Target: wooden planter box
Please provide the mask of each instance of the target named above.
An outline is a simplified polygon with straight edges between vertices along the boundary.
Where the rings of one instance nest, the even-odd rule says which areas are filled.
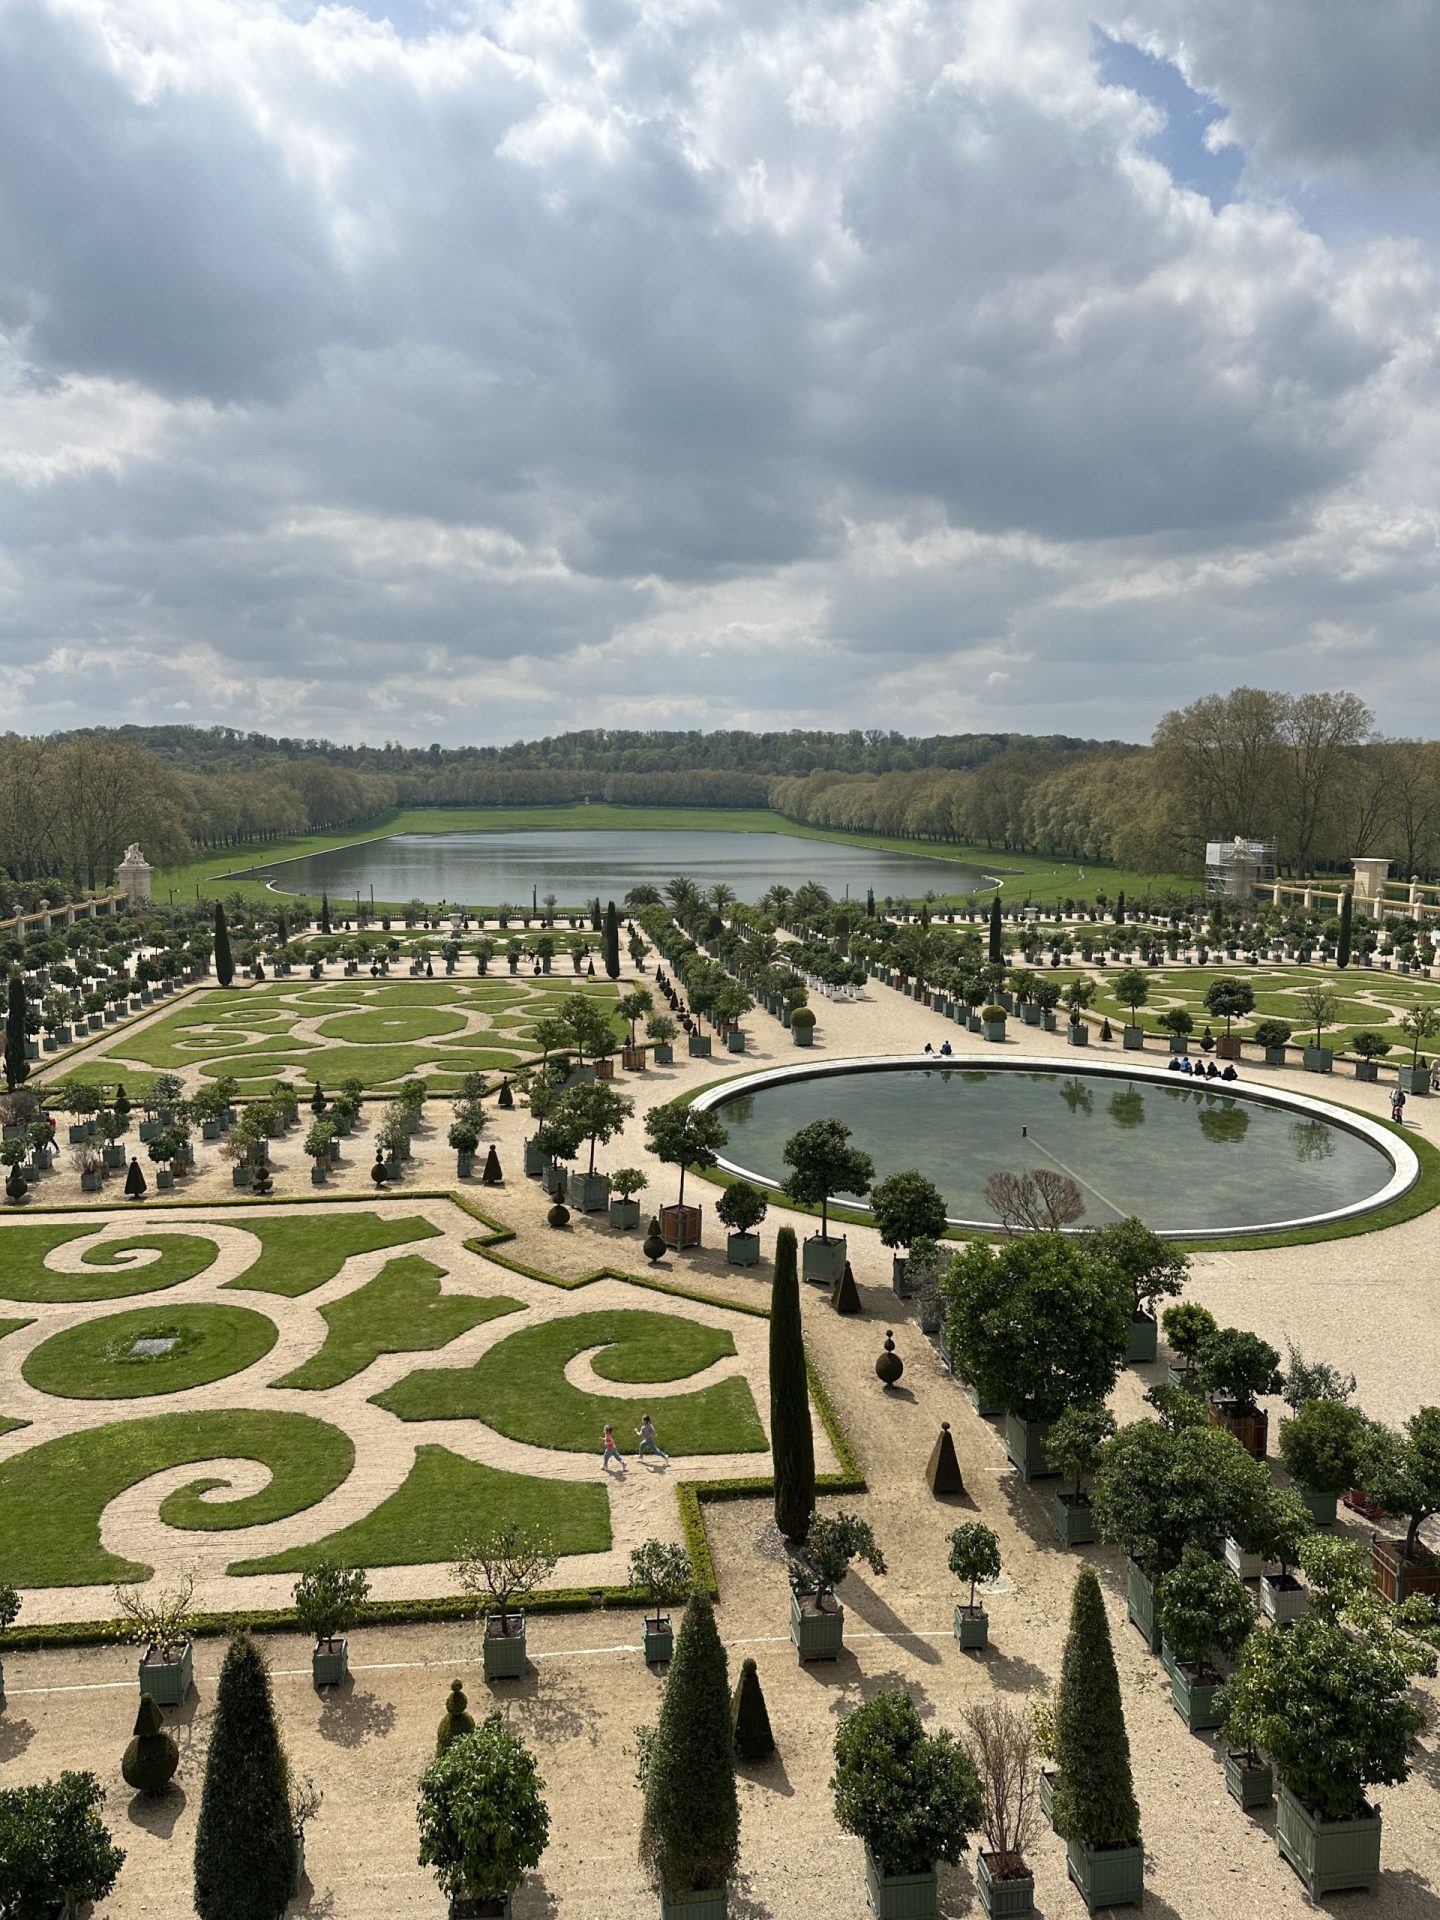
[[[998,1856],[982,1851],[977,1854],[975,1878],[983,1910],[993,1920],[1027,1920],[1034,1910],[1034,1876],[1028,1872],[1008,1878],[996,1877],[989,1863]]]
[[[1424,1066],[1418,1067],[1400,1067],[1397,1072],[1400,1089],[1410,1095],[1419,1096],[1428,1096],[1430,1090],[1429,1083],[1429,1069]]]
[[[804,1239],[802,1253],[802,1279],[813,1284],[829,1286],[842,1274],[847,1256],[847,1241],[845,1236],[833,1236],[826,1241],[815,1235]]]
[[[661,1236],[667,1247],[678,1250],[701,1245],[701,1208],[693,1206],[670,1205],[659,1208],[659,1219]]]
[[[1369,1809],[1360,1817],[1347,1820],[1325,1820],[1310,1812],[1281,1782],[1277,1795],[1276,1839],[1280,1853],[1294,1869],[1313,1900],[1332,1892],[1359,1888],[1372,1892],[1378,1888],[1382,1825],[1379,1809]]]
[[[866,1886],[868,1902],[875,1920],[933,1920],[938,1911],[938,1881],[933,1867],[919,1873],[892,1875],[884,1873],[876,1863],[867,1842],[865,1849]]]
[[[1027,1483],[1038,1478],[1058,1477],[1058,1471],[1050,1466],[1046,1455],[1045,1446],[1050,1424],[1042,1422],[1028,1422],[1008,1410],[1004,1417],[1004,1437],[1007,1454]]]
[[[508,1617],[509,1634],[502,1636],[500,1617],[494,1613],[485,1615],[483,1639],[483,1674],[487,1681],[499,1678],[518,1678],[523,1674],[526,1664],[526,1632],[524,1612],[512,1612]]]
[[[646,1069],[646,1059],[645,1048],[638,1046],[622,1048],[621,1058],[624,1069],[628,1071],[642,1071]]]
[[[983,1607],[977,1605],[973,1610],[967,1605],[960,1604],[954,1608],[953,1627],[954,1637],[963,1650],[980,1650],[988,1646],[988,1615]]]
[[[673,1064],[673,1044],[666,1042],[655,1042],[651,1049],[656,1065],[669,1066]]]
[[[998,1022],[982,1022],[982,1034],[985,1041],[995,1043],[1004,1042],[1006,1035],[1006,1024],[1003,1020]]]
[[[1274,1798],[1273,1771],[1269,1764],[1257,1758],[1253,1763],[1243,1749],[1229,1749],[1225,1757],[1224,1776],[1226,1790],[1244,1810],[1248,1811],[1269,1806]]]
[[[687,1035],[687,1054],[693,1058],[709,1058],[712,1054],[712,1036],[692,1033]]]
[[[813,1046],[814,1026],[802,1023],[792,1024],[791,1028],[793,1044],[798,1047],[808,1048]]]
[[[746,1051],[747,1037],[744,1031],[737,1027],[730,1030],[726,1037],[726,1047],[728,1052],[735,1054],[742,1054]]]
[[[1222,1035],[1217,1039],[1216,1048],[1218,1058],[1229,1061],[1237,1061],[1243,1058],[1241,1037],[1233,1034],[1228,1036]]]
[[[752,1267],[758,1265],[760,1257],[760,1238],[757,1233],[743,1232],[732,1232],[727,1237],[727,1263],[741,1267]]]
[[[1157,1654],[1160,1650],[1160,1634],[1155,1619],[1154,1587],[1137,1562],[1127,1559],[1127,1617],[1141,1634],[1151,1652]]]
[[[1302,1055],[1304,1070],[1313,1072],[1327,1074],[1333,1070],[1334,1050],[1327,1047],[1304,1046]]]
[[[844,1608],[831,1594],[824,1596],[823,1611],[816,1595],[799,1596],[792,1591],[790,1609],[790,1636],[796,1648],[798,1662],[802,1665],[813,1660],[838,1660],[843,1647]]]
[[[1126,1024],[1122,1029],[1122,1044],[1124,1050],[1143,1050],[1145,1035],[1144,1026],[1134,1026]]]
[[[1268,1415],[1261,1409],[1239,1409],[1231,1404],[1211,1402],[1207,1409],[1209,1423],[1230,1432],[1255,1460],[1265,1460],[1268,1440]]]
[[[152,1658],[148,1650],[138,1664],[139,1689],[142,1694],[149,1693],[159,1706],[180,1705],[187,1696],[193,1679],[193,1651],[191,1643],[187,1638],[178,1657],[172,1659]]]
[[[1317,1528],[1331,1527],[1336,1523],[1338,1510],[1338,1495],[1334,1493],[1315,1492],[1298,1484],[1293,1484],[1291,1490],[1298,1496],[1309,1512]]]
[[[1401,1600],[1418,1595],[1440,1597],[1440,1566],[1428,1552],[1422,1549],[1420,1556],[1408,1558],[1403,1554],[1403,1541],[1374,1536],[1371,1543],[1372,1570],[1377,1587],[1386,1598],[1398,1604]]]
[[[1379,1074],[1378,1062],[1370,1059],[1357,1059],[1354,1064],[1354,1077],[1357,1081],[1370,1082],[1378,1082]]]
[[[532,1138],[526,1138],[523,1142],[523,1169],[526,1177],[539,1179],[545,1166],[545,1155]]]
[[[1089,1028],[1083,1021],[1078,1024],[1072,1023],[1067,1028],[1067,1043],[1073,1046],[1087,1046],[1089,1039]]]
[[[317,1687],[342,1685],[348,1675],[348,1638],[339,1637],[317,1642],[312,1654],[312,1670],[313,1684]]]
[[[1153,1316],[1144,1314],[1131,1320],[1126,1358],[1128,1364],[1145,1364],[1156,1361],[1158,1350],[1158,1326]]]
[[[1291,1576],[1281,1575],[1273,1579],[1262,1575],[1260,1593],[1261,1611],[1278,1626],[1304,1617],[1309,1607],[1309,1591]]]
[[[1096,1849],[1074,1840],[1067,1842],[1067,1872],[1091,1913],[1100,1908],[1125,1905],[1144,1906],[1144,1854],[1142,1845]]]
[[[1073,1495],[1057,1492],[1052,1503],[1052,1523],[1057,1536],[1067,1548],[1092,1543],[1096,1537],[1093,1510],[1088,1502],[1076,1502]]]

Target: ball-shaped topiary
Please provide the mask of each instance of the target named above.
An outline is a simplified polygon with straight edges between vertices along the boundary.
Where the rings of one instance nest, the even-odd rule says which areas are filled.
[[[124,1781],[138,1792],[153,1796],[164,1793],[178,1766],[179,1752],[177,1741],[165,1730],[159,1707],[151,1694],[142,1694],[132,1737],[124,1752],[121,1770]]]
[[[464,1734],[475,1731],[475,1719],[467,1710],[469,1702],[458,1677],[452,1681],[444,1715],[437,1729],[436,1755],[443,1755],[454,1741]]]
[[[562,1229],[568,1226],[570,1219],[570,1214],[569,1210],[562,1201],[557,1200],[547,1212],[547,1222],[553,1229]]]

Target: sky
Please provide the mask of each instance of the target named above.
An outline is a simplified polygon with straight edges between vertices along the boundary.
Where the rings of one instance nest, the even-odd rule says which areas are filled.
[[[1387,733],[1437,732],[1440,609],[1439,46],[1431,0],[1092,0],[479,0],[0,0],[0,731],[176,720],[342,740],[499,742],[582,726],[892,726],[908,732],[1016,730],[1144,740],[1166,709],[1236,684],[1357,690]]]

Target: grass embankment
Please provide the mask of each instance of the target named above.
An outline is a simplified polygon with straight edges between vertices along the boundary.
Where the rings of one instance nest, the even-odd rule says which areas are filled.
[[[262,882],[241,878],[246,870],[405,833],[494,832],[620,829],[633,830],[744,832],[782,834],[979,867],[985,874],[1002,876],[1007,898],[1028,898],[1038,904],[1122,892],[1139,905],[1147,895],[1173,889],[1186,894],[1200,890],[1200,876],[1146,875],[1093,862],[1079,863],[970,844],[923,842],[888,835],[846,832],[797,822],[768,809],[629,808],[603,804],[558,807],[399,809],[370,823],[336,833],[299,835],[206,854],[190,863],[157,872],[152,883],[156,900],[227,897],[234,892],[249,898],[273,898]],[[934,888],[944,902],[958,904],[968,896],[945,894],[938,876]],[[376,902],[377,911],[402,904]]]

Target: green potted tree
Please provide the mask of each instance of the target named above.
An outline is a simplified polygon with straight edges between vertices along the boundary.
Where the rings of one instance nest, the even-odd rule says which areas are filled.
[[[1096,991],[1094,983],[1078,975],[1065,988],[1063,997],[1068,1010],[1067,1043],[1077,1046],[1088,1045],[1089,1029],[1084,1017],[1085,1010],[1091,1005]]]
[[[1283,1068],[1286,1062],[1286,1047],[1291,1039],[1293,1030],[1289,1023],[1277,1018],[1267,1018],[1258,1023],[1255,1029],[1254,1038],[1263,1051],[1264,1064]]]
[[[1399,1085],[1408,1095],[1428,1095],[1430,1088],[1430,1062],[1422,1064],[1419,1057],[1421,1044],[1440,1030],[1440,1007],[1433,1005],[1418,1005],[1405,1011],[1398,1021],[1399,1028],[1412,1044],[1412,1056],[1410,1064],[1398,1070]]]
[[[999,1043],[1005,1040],[1007,1015],[1005,1007],[997,1003],[990,1003],[982,1008],[980,1016],[982,1037],[986,1042]]]
[[[1355,1055],[1354,1076],[1357,1081],[1377,1082],[1379,1074],[1378,1061],[1391,1050],[1391,1044],[1382,1034],[1371,1030],[1364,1030],[1354,1034],[1349,1043],[1349,1050]]]
[[[1217,1042],[1217,1054],[1221,1059],[1236,1060],[1242,1056],[1241,1038],[1233,1033],[1233,1020],[1248,1016],[1254,1009],[1255,1002],[1253,989],[1248,981],[1229,976],[1221,976],[1211,982],[1206,991],[1204,1005],[1210,1016],[1225,1019],[1225,1031]]]
[[[728,1134],[717,1114],[687,1106],[670,1104],[652,1108],[645,1118],[647,1144],[661,1162],[678,1167],[680,1176],[677,1204],[661,1207],[658,1217],[661,1235],[666,1245],[679,1250],[701,1244],[701,1210],[697,1207],[687,1208],[684,1201],[685,1176],[688,1170],[704,1171],[716,1165],[720,1149],[728,1142]]]
[[[1187,1547],[1178,1566],[1163,1576],[1156,1590],[1156,1618],[1162,1635],[1162,1652],[1171,1678],[1172,1704],[1192,1733],[1220,1726],[1222,1715],[1217,1703],[1224,1677],[1213,1663],[1216,1654],[1232,1659],[1255,1624],[1255,1609],[1241,1580],[1229,1568],[1199,1548]]]
[[[683,1604],[689,1597],[694,1587],[693,1569],[684,1546],[651,1538],[632,1550],[629,1561],[628,1585],[642,1594],[652,1612],[647,1614],[643,1624],[644,1658],[647,1665],[666,1664],[672,1659],[674,1638],[670,1616],[663,1609]]]
[[[1382,1832],[1380,1811],[1366,1797],[1371,1786],[1404,1782],[1423,1715],[1406,1697],[1407,1675],[1395,1652],[1319,1617],[1299,1621],[1284,1632],[1252,1633],[1223,1696],[1226,1734],[1270,1754],[1278,1780],[1276,1842],[1314,1901],[1350,1888],[1377,1890]]]
[[[913,1700],[905,1690],[881,1691],[845,1715],[835,1735],[835,1772],[831,1780],[837,1823],[864,1844],[868,1903],[875,1920],[927,1920],[938,1913],[936,1862],[956,1863],[985,1817],[985,1798],[975,1761],[949,1730],[927,1733]]]
[[[1038,1799],[1037,1748],[1033,1716],[993,1697],[969,1707],[965,1715],[967,1745],[981,1782],[984,1803],[983,1826],[987,1846],[977,1851],[975,1878],[983,1909],[991,1920],[1027,1920],[1033,1912],[1034,1878],[1025,1856],[1041,1829],[1041,1810]]]
[[[417,1815],[420,1843],[419,1864],[434,1868],[441,1889],[449,1896],[449,1920],[477,1920],[480,1915],[510,1920],[513,1894],[527,1873],[538,1865],[549,1839],[549,1819],[542,1780],[533,1757],[494,1709],[477,1728],[451,1741],[420,1776]]]
[[[1304,1402],[1294,1418],[1281,1421],[1278,1437],[1279,1457],[1316,1526],[1332,1526],[1337,1518],[1338,1496],[1360,1481],[1368,1436],[1368,1422],[1359,1410],[1335,1399],[1314,1399]]]
[[[1412,1597],[1440,1597],[1440,1563],[1419,1536],[1425,1521],[1440,1510],[1440,1405],[1420,1408],[1399,1431],[1376,1424],[1369,1429],[1365,1446],[1362,1483],[1373,1502],[1387,1514],[1407,1521],[1404,1538],[1372,1537],[1372,1560],[1376,1582],[1385,1597],[1398,1603]]]
[[[976,1583],[998,1580],[1001,1568],[998,1538],[993,1530],[978,1522],[970,1522],[957,1527],[950,1535],[949,1569],[959,1580],[969,1582],[968,1600],[955,1606],[953,1625],[954,1636],[964,1650],[981,1650],[988,1644],[988,1614],[976,1600]]]
[[[760,1237],[756,1230],[766,1217],[769,1203],[767,1196],[748,1181],[738,1179],[731,1182],[716,1204],[716,1215],[727,1228],[727,1263],[743,1267],[756,1266],[760,1258]]]
[[[1144,1041],[1144,1029],[1138,1017],[1140,1009],[1149,1001],[1150,981],[1143,969],[1131,966],[1122,969],[1115,979],[1113,989],[1116,1000],[1129,1009],[1130,1018],[1122,1030],[1122,1045],[1127,1050],[1142,1050]]]
[[[800,1129],[784,1143],[782,1158],[791,1171],[782,1183],[784,1193],[800,1205],[820,1208],[820,1233],[805,1238],[802,1251],[802,1279],[817,1284],[831,1286],[843,1271],[847,1253],[846,1235],[828,1235],[828,1205],[837,1192],[862,1200],[869,1190],[875,1169],[870,1155],[850,1146],[851,1130],[838,1118],[821,1118]]]
[[[1132,1215],[1094,1231],[1088,1239],[1092,1249],[1103,1254],[1123,1277],[1131,1292],[1131,1321],[1126,1360],[1131,1365],[1155,1361],[1158,1349],[1158,1328],[1154,1310],[1158,1301],[1180,1295],[1189,1266],[1187,1257]]]
[[[644,1797],[639,1850],[641,1862],[659,1894],[661,1920],[726,1920],[728,1884],[739,1858],[739,1814],[728,1668],[709,1597],[697,1592],[689,1598],[676,1642],[657,1726],[640,1737],[639,1778]]]
[[[610,1187],[607,1177],[594,1171],[597,1145],[607,1144],[618,1135],[634,1112],[634,1103],[611,1086],[599,1081],[575,1086],[561,1095],[549,1119],[583,1143],[588,1141],[589,1151],[586,1172],[572,1171],[568,1181],[568,1202],[582,1212],[603,1211],[608,1205]]]
[[[1306,1044],[1303,1050],[1303,1064],[1306,1071],[1328,1073],[1333,1069],[1334,1050],[1322,1043],[1323,1029],[1333,1021],[1339,1008],[1339,998],[1327,985],[1318,981],[1300,988],[1296,997],[1306,1013],[1306,1025],[1314,1029],[1314,1044]]]
[[[1293,1490],[1267,1487],[1249,1517],[1240,1521],[1242,1544],[1259,1555],[1261,1569],[1260,1590],[1261,1610],[1275,1623],[1285,1624],[1302,1617],[1308,1608],[1309,1595],[1290,1570],[1298,1563],[1305,1540],[1314,1529],[1307,1506]]]
[[[0,1913],[25,1920],[30,1916],[69,1915],[86,1902],[104,1900],[115,1886],[126,1855],[111,1838],[100,1810],[106,1794],[93,1773],[68,1771],[43,1783],[0,1790]]]
[[[911,1290],[907,1281],[907,1261],[896,1249],[909,1248],[918,1240],[940,1241],[945,1235],[947,1220],[945,1201],[933,1183],[915,1170],[895,1173],[876,1183],[871,1190],[869,1205],[883,1245],[892,1250],[892,1285],[899,1298],[908,1298]]]
[[[813,1659],[837,1659],[843,1645],[844,1610],[835,1592],[848,1573],[853,1560],[862,1558],[875,1574],[884,1575],[887,1564],[868,1523],[842,1511],[834,1516],[819,1515],[812,1521],[801,1553],[791,1558],[788,1569],[791,1588],[790,1633],[800,1665]]]
[[[793,1009],[790,1014],[790,1027],[793,1045],[807,1048],[813,1046],[814,1032],[816,1021],[815,1013],[807,1004]]]
[[[491,1526],[464,1543],[451,1573],[461,1588],[475,1599],[482,1635],[484,1679],[520,1678],[526,1665],[526,1631],[524,1610],[513,1605],[550,1578],[559,1556],[553,1539],[544,1530],[509,1521]]]
[[[1283,1383],[1278,1350],[1244,1328],[1220,1327],[1206,1337],[1196,1356],[1195,1383],[1207,1397],[1211,1420],[1235,1435],[1257,1461],[1265,1458],[1268,1441],[1268,1415],[1257,1403],[1262,1396],[1279,1394]]]
[[[302,1144],[304,1153],[311,1159],[311,1181],[313,1185],[324,1185],[331,1162],[331,1149],[336,1136],[334,1125],[327,1119],[316,1119],[307,1131]]]
[[[1067,1871],[1089,1910],[1118,1905],[1143,1905],[1144,1856],[1119,1684],[1103,1598],[1093,1569],[1084,1566],[1077,1575],[1057,1703],[1057,1756],[1059,1777],[1054,1790],[1054,1825],[1067,1844]]]
[[[124,1625],[124,1637],[143,1649],[138,1668],[139,1692],[150,1694],[160,1706],[179,1705],[187,1697],[193,1678],[193,1655],[192,1638],[194,1575],[186,1575],[174,1589],[115,1588],[114,1601]]]
[[[648,1186],[648,1178],[642,1170],[630,1166],[616,1170],[610,1177],[609,1225],[617,1230],[632,1230],[640,1224],[640,1203],[633,1197]]]
[[[1197,1371],[1199,1353],[1206,1342],[1218,1329],[1218,1322],[1210,1311],[1197,1303],[1182,1301],[1163,1311],[1161,1324],[1166,1342],[1181,1363],[1178,1368],[1172,1363],[1168,1369],[1168,1384],[1191,1391],[1199,1391]]]
[[[1072,1485],[1056,1491],[1051,1518],[1057,1535],[1067,1547],[1091,1543],[1095,1538],[1095,1520],[1086,1484],[1098,1468],[1103,1447],[1116,1433],[1116,1419],[1102,1403],[1078,1403],[1067,1407],[1050,1427],[1046,1437],[1046,1456],[1051,1469]]]
[[[1185,1007],[1170,1008],[1160,1016],[1157,1024],[1170,1035],[1169,1050],[1172,1056],[1181,1056],[1188,1053],[1189,1037],[1194,1027],[1193,1018]]]
[[[657,1065],[668,1066],[673,1065],[673,1042],[679,1030],[677,1022],[667,1014],[659,1012],[646,1016],[645,1029],[652,1057]]]
[[[363,1569],[342,1567],[324,1556],[302,1574],[293,1589],[293,1601],[301,1630],[314,1636],[315,1644],[312,1654],[312,1680],[316,1687],[342,1685],[348,1675],[348,1630],[354,1624],[369,1593],[369,1580]]]
[[[447,1138],[448,1144],[457,1154],[457,1178],[468,1179],[473,1175],[474,1161],[480,1138],[479,1129],[471,1119],[456,1119],[449,1128]]]

